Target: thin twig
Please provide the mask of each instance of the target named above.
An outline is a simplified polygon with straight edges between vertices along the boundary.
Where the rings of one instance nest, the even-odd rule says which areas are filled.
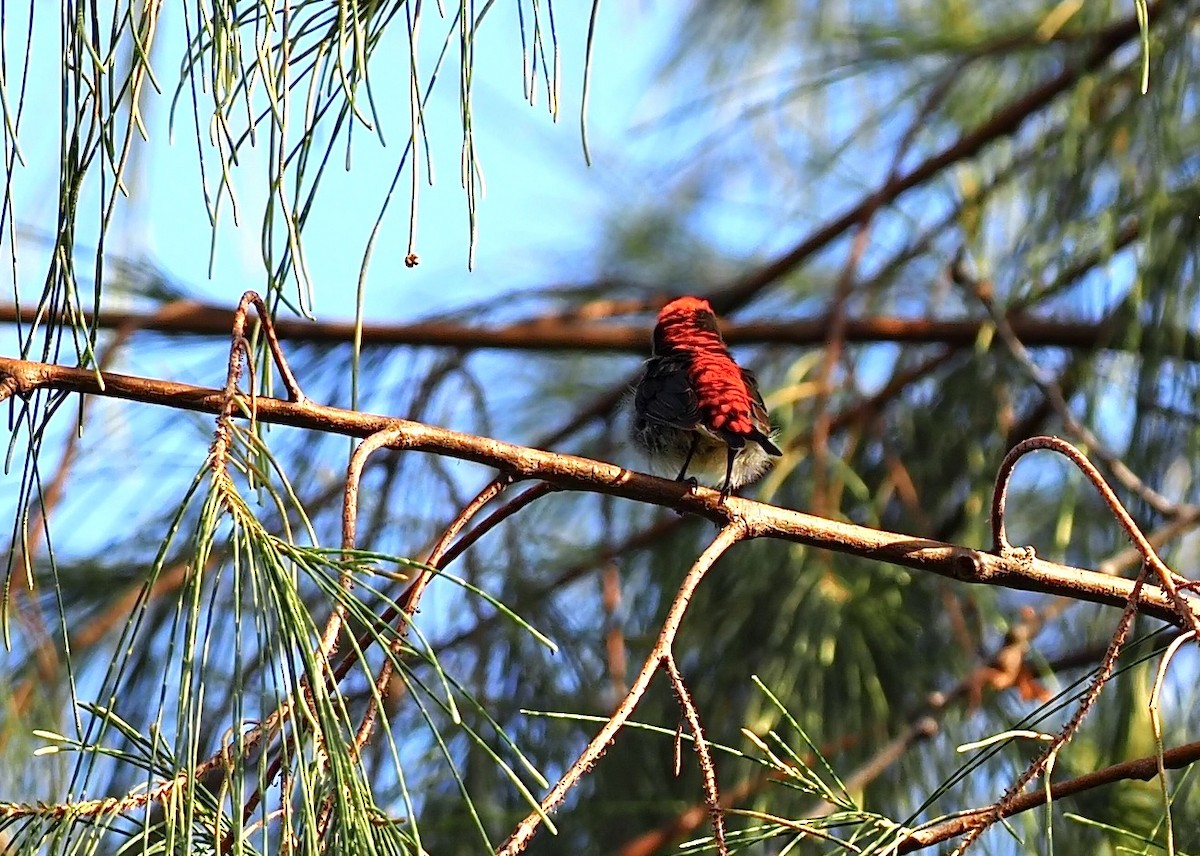
[[[393,430],[384,430],[368,436],[355,448],[348,465],[343,498],[342,535],[343,563],[348,563],[356,541],[359,490],[362,473],[370,456],[381,448],[403,444],[404,435]],[[330,672],[335,671],[328,666],[330,658],[336,651],[337,642],[346,613],[346,604],[340,600],[335,603],[318,645],[318,654]],[[326,799],[318,816],[316,838],[322,840],[331,811],[333,799],[332,793]],[[243,812],[245,822],[261,798],[262,788],[261,784],[247,802]],[[339,575],[339,587],[347,594],[354,582],[345,564]],[[361,744],[356,740],[351,749],[351,758],[356,757],[371,731],[365,724],[359,728],[360,733],[367,730]],[[277,772],[282,759],[282,752],[272,758],[272,772]],[[374,704],[368,708],[365,720],[374,721]],[[342,659],[346,663],[355,655],[351,653]],[[302,692],[307,692],[307,687],[302,687]],[[267,780],[275,779],[273,774]]]
[[[303,403],[306,399],[282,351],[271,314],[261,297],[255,291],[247,291],[243,295],[234,315],[233,336],[238,337],[245,337],[245,323],[249,306],[253,305],[257,311],[259,320],[271,354],[288,392],[288,400],[294,403]]]
[[[369,457],[381,448],[402,446],[405,438],[402,432],[391,430],[384,430],[371,435],[363,440],[355,449],[348,465],[344,491],[342,522],[342,536],[343,562],[348,562],[356,543],[359,489],[363,470]],[[336,649],[336,642],[345,614],[345,605],[339,602],[334,608],[321,639],[319,650],[320,656],[326,660]],[[344,591],[348,591],[351,583],[349,572],[343,569],[338,582]]]
[[[1136,579],[1129,603],[1125,607],[1101,664],[1073,716],[995,804],[979,816],[953,852],[953,856],[961,856],[992,825],[1004,816],[1009,806],[1020,797],[1026,785],[1042,772],[1063,746],[1072,738],[1095,703],[1115,668],[1117,658],[1130,630],[1137,610],[1136,605],[1149,569],[1153,569],[1161,585],[1170,595],[1177,608],[1180,622],[1190,623],[1195,632],[1199,625],[1191,608],[1176,586],[1173,572],[1164,564],[1094,465],[1070,443],[1054,437],[1034,437],[1019,444],[1007,455],[999,470],[993,495],[991,514],[994,550],[1003,555],[1015,553],[1005,534],[1005,502],[1008,487],[1015,464],[1026,454],[1037,449],[1049,449],[1061,453],[1075,464],[1094,485],[1107,505],[1144,557],[1142,568]]]
[[[1180,515],[1149,534],[1146,539],[1157,549],[1195,528],[1200,522],[1200,506],[1193,505],[1180,508],[1187,508]],[[1136,548],[1130,545],[1097,564],[1096,568],[1100,573],[1116,574],[1142,561],[1142,553]]]
[[[1013,357],[1042,392],[1062,421],[1067,431],[1080,439],[1089,449],[1090,454],[1103,462],[1122,485],[1164,516],[1173,517],[1195,512],[1195,508],[1178,504],[1165,497],[1148,485],[1114,452],[1109,449],[1094,432],[1074,415],[1063,391],[1054,379],[1038,366],[1014,329],[1006,314],[999,309],[990,294],[990,284],[970,277],[964,269],[961,256],[953,263],[951,275],[955,282],[970,288],[991,317],[998,333]]]
[[[1050,799],[1055,801],[1117,782],[1132,780],[1147,781],[1159,774],[1160,757],[1156,754],[1110,766],[1052,785],[1047,789],[1039,788],[1017,796],[1005,808],[1002,817],[1009,817],[1045,805]],[[994,809],[990,806],[960,814],[948,820],[933,823],[925,827],[911,831],[886,853],[905,854],[938,844],[961,835]],[[1164,751],[1161,756],[1162,767],[1166,769],[1179,769],[1200,761],[1200,740]]]
[[[1146,578],[1145,564],[1135,581],[1133,595],[1124,610],[1098,669],[1072,717],[995,804],[980,815],[951,855],[961,856],[991,825],[1006,816],[1010,806],[1021,797],[1026,785],[1042,772],[1066,743],[1070,741],[1098,699],[1101,692],[1115,669],[1117,658],[1126,640],[1136,614],[1136,600]]]
[[[1166,769],[1163,762],[1162,724],[1160,710],[1161,691],[1171,662],[1178,650],[1187,642],[1195,639],[1195,635],[1189,631],[1178,636],[1169,644],[1158,667],[1148,706],[1152,728],[1154,733],[1160,792],[1164,805],[1170,806],[1171,800],[1166,777]],[[1166,853],[1176,854],[1172,813],[1169,809],[1165,812],[1166,838]]]
[[[706,805],[709,813],[716,848],[719,856],[729,856],[725,836],[725,825],[720,793],[717,782],[715,766],[698,714],[672,654],[668,652],[662,659],[663,667],[671,682],[674,693],[693,736],[693,741],[702,777]]]
[[[538,603],[598,568],[610,564],[618,557],[637,550],[648,549],[673,533],[685,523],[687,519],[676,514],[656,522],[618,543],[597,552],[594,556],[565,569],[553,578],[532,588],[514,606],[514,610],[519,613],[529,604]],[[436,648],[443,651],[464,644],[490,629],[492,625],[501,620],[502,616],[497,613],[483,619],[479,623],[456,633],[437,644]],[[624,686],[619,696],[624,694]]]
[[[549,812],[554,810],[570,790],[595,764],[630,717],[665,658],[671,654],[673,642],[696,588],[714,563],[732,546],[749,535],[749,530],[744,521],[735,517],[724,527],[691,567],[676,593],[655,643],[629,690],[610,718],[544,798],[538,810],[530,813],[517,827],[498,852],[501,856],[515,856],[523,851]]]
[[[402,608],[398,611],[391,607],[380,618],[381,624],[392,624],[399,617],[395,635],[389,645],[389,652],[375,680],[375,689],[350,748],[351,759],[356,758],[370,739],[378,716],[379,703],[387,694],[394,669],[393,660],[400,652],[423,591],[444,563],[445,554],[451,541],[478,512],[514,482],[511,474],[503,473],[483,488],[456,516],[446,528],[431,553],[426,568],[422,569],[401,598]],[[354,548],[358,476],[369,454],[380,448],[405,444],[405,435],[393,430],[385,430],[368,437],[355,452],[347,479],[346,502],[343,518],[343,550],[350,551]],[[334,795],[330,794],[325,800],[317,819],[317,839],[321,841],[332,812]],[[357,651],[365,650],[376,637],[367,631],[356,647]],[[350,663],[358,654],[354,651],[345,656],[339,666]],[[336,667],[333,671],[335,682],[341,681]]]
[[[439,556],[436,547],[428,562],[443,567],[453,561],[481,538],[485,534],[503,521],[538,499],[558,490],[557,486],[548,482],[542,482],[529,488],[495,511],[447,548],[443,548],[445,553]]]
[[[378,617],[381,624],[392,624],[399,617],[395,637],[389,646],[389,654],[375,680],[370,703],[351,746],[351,757],[356,757],[371,737],[378,715],[377,699],[385,698],[392,683],[394,657],[399,655],[403,640],[423,592],[435,574],[491,529],[538,498],[555,490],[552,485],[542,483],[528,490],[492,514],[450,547],[452,540],[474,516],[493,499],[514,482],[512,474],[504,473],[487,485],[455,518],[447,527],[432,550],[426,563],[430,567],[422,571],[400,598],[401,608],[390,606]],[[344,677],[352,660],[348,654],[332,672],[337,683]],[[318,828],[323,829],[330,816],[333,799],[327,799],[318,820]],[[364,650],[372,644],[376,637],[368,631],[357,640],[357,650]]]

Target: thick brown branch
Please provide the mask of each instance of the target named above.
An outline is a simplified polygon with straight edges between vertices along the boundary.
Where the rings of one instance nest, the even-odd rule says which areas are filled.
[[[557,317],[491,326],[435,321],[406,324],[369,324],[362,329],[363,346],[437,346],[477,349],[506,349],[528,351],[580,351],[642,354],[648,350],[649,334],[647,324],[613,324],[601,319],[566,320]],[[1159,348],[1161,341],[1177,342],[1180,358],[1200,362],[1200,338],[1184,330],[1164,331],[1158,339],[1129,343],[1123,334],[1124,325],[1042,319],[1017,315],[1008,319],[1011,329],[1027,347],[1059,347],[1077,350]],[[991,325],[991,319],[941,319],[878,316],[845,319],[844,340],[849,343],[944,344],[962,348],[975,346],[982,329]],[[164,334],[227,337],[235,315],[229,308],[181,300],[153,313],[105,311],[98,322],[100,328],[128,328]],[[722,323],[722,335],[728,343],[738,345],[767,344],[814,346],[826,343],[829,333],[827,318],[772,323]],[[314,322],[287,318],[274,321],[274,332],[280,340],[325,344],[352,343],[355,326],[350,322]],[[0,323],[33,323],[36,307],[0,306]],[[83,313],[88,326],[97,323],[91,315]]]
[[[963,581],[1066,596],[1124,608],[1134,589],[1132,580],[1040,560],[998,556],[972,548],[829,520],[732,496],[722,505],[717,492],[642,474],[608,463],[526,447],[415,422],[303,402],[257,397],[256,414],[260,421],[362,438],[384,429],[395,429],[402,439],[395,444],[397,448],[441,454],[512,472],[519,477],[540,478],[562,488],[610,494],[697,514],[722,525],[737,517],[746,522],[752,537],[774,537],[887,563],[918,569]],[[174,382],[92,371],[0,357],[0,374],[15,378],[20,395],[42,388],[74,391],[215,414],[224,406],[224,391]],[[1147,586],[1139,597],[1139,611],[1171,623],[1180,621],[1170,598],[1158,586]]]

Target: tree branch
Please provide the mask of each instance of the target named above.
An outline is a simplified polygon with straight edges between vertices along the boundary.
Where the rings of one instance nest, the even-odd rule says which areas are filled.
[[[733,519],[744,520],[752,537],[774,537],[864,558],[926,571],[962,581],[1058,595],[1124,608],[1135,588],[1132,580],[1027,557],[1000,556],[968,547],[826,519],[733,496],[723,503],[717,491],[641,474],[613,464],[526,447],[407,420],[325,406],[308,401],[294,402],[257,396],[254,411],[260,421],[361,438],[388,428],[397,431],[396,448],[440,454],[510,471],[518,477],[543,479],[564,489],[603,493],[691,512],[723,526]],[[71,391],[215,414],[220,413],[225,401],[225,391],[180,383],[0,357],[0,376],[13,379],[18,394],[25,395],[39,388]],[[1175,625],[1179,620],[1170,597],[1157,586],[1146,585],[1138,600],[1139,611]],[[1200,614],[1194,598],[1187,599],[1192,613]]]
[[[993,112],[990,118],[901,176],[891,176],[880,186],[834,220],[819,228],[790,250],[709,298],[719,315],[744,305],[766,287],[793,270],[813,255],[826,247],[862,221],[868,213],[894,201],[907,191],[926,182],[947,168],[978,153],[990,143],[1015,134],[1027,120],[1073,86],[1085,75],[1097,69],[1120,48],[1140,34],[1142,23],[1140,15],[1131,15],[1095,35],[1091,48],[1079,62],[1070,65],[1058,74]],[[1147,4],[1144,26],[1150,27],[1168,5],[1160,1]]]
[[[362,330],[363,347],[419,346],[530,351],[576,351],[644,354],[650,343],[646,324],[617,324],[589,317],[574,319],[549,316],[522,322],[485,326],[446,321],[427,321],[408,324],[368,324]],[[1161,349],[1161,340],[1179,343],[1177,355],[1189,361],[1200,361],[1200,337],[1184,329],[1166,331],[1152,341],[1126,342],[1126,324],[1052,320],[1013,314],[1006,320],[1026,347],[1059,347],[1077,350]],[[844,341],[848,343],[944,344],[962,348],[976,346],[981,331],[992,326],[992,319],[950,319],[875,316],[845,319]],[[235,313],[226,307],[190,301],[176,301],[151,312],[105,310],[98,319],[89,313],[81,313],[87,326],[146,331],[168,335],[228,338]],[[829,335],[828,318],[815,318],[776,323],[721,323],[723,338],[731,345],[773,344],[803,346],[825,345]],[[274,320],[274,331],[279,340],[331,345],[352,343],[354,336],[354,323],[283,318]],[[36,308],[0,304],[0,323],[33,323],[38,320]]]
[[[1051,786],[1050,799],[1056,800],[1099,787],[1126,780],[1148,781],[1159,773],[1159,756],[1152,755],[1104,768]],[[994,807],[990,806],[961,814],[955,817],[912,832],[898,843],[892,852],[899,854],[910,853],[945,841],[969,831]],[[1179,769],[1200,760],[1200,742],[1193,742],[1162,752],[1162,764],[1165,769]],[[1016,797],[1004,807],[1002,817],[1008,817],[1047,804],[1046,789],[1039,788]]]
[[[632,715],[654,676],[671,656],[675,638],[697,587],[712,566],[727,550],[750,534],[750,529],[743,520],[733,517],[721,530],[689,570],[673,599],[655,643],[629,690],[612,715],[588,744],[578,758],[543,799],[539,807],[518,824],[510,836],[497,852],[497,856],[516,856],[522,852],[551,811],[563,800],[568,792],[597,762],[620,730]],[[723,839],[723,826],[718,806],[713,813],[715,835],[719,841]],[[697,741],[703,740],[698,729],[694,734]],[[715,779],[709,784],[715,792]]]

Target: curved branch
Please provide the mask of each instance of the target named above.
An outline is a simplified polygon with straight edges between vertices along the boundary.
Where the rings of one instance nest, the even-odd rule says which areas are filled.
[[[1143,557],[1146,566],[1155,572],[1160,586],[1170,597],[1177,609],[1180,625],[1189,624],[1196,635],[1200,637],[1200,623],[1191,604],[1179,590],[1179,584],[1186,584],[1188,580],[1177,576],[1159,557],[1153,546],[1118,499],[1102,475],[1085,455],[1068,442],[1056,437],[1036,436],[1021,442],[1007,454],[999,469],[994,489],[990,515],[993,534],[993,551],[1007,555],[1017,552],[1008,541],[1005,529],[1005,502],[1010,479],[1016,465],[1023,456],[1038,449],[1045,449],[1057,452],[1072,462],[1092,483],[1111,512]]]

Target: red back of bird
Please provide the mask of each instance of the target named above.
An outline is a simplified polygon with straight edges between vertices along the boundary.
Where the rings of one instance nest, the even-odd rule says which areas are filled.
[[[767,439],[761,424],[765,426],[766,416],[759,395],[748,383],[745,374],[732,358],[720,334],[716,317],[708,300],[687,296],[667,303],[660,312],[654,334],[654,356],[682,355],[687,357],[687,375],[696,395],[701,418],[707,429],[725,436],[756,440]]]

